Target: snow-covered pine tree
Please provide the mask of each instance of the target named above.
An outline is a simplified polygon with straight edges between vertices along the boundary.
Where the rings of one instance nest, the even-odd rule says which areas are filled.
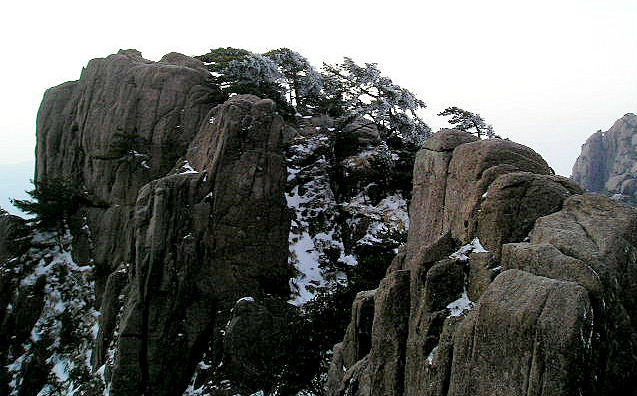
[[[331,65],[325,64],[323,68],[323,76],[325,81],[324,94],[327,98],[338,99],[342,102],[344,113],[351,118],[366,118],[378,126],[382,134],[388,137],[393,134],[412,142],[420,144],[431,135],[431,130],[416,112],[426,107],[425,103],[408,90],[396,84],[389,78],[382,75],[376,63],[367,63],[362,67],[347,56],[341,64]]]
[[[278,70],[283,77],[281,82],[285,89],[289,102],[293,106],[299,111],[306,111],[315,105],[317,101],[320,97],[323,86],[323,78],[319,72],[311,65],[307,59],[297,52],[287,48],[279,48],[263,54],[277,64]]]
[[[211,80],[213,84],[219,87],[225,96],[224,101],[230,94],[253,94],[260,97],[274,100],[283,115],[288,115],[292,110],[284,94],[284,88],[281,84],[285,76],[279,71],[279,67],[271,58],[242,49],[228,47],[224,48],[211,49],[209,53],[195,57],[203,62],[211,73]]]

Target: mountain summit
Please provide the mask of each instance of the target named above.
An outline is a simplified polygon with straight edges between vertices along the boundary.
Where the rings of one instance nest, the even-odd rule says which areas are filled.
[[[530,148],[481,131],[481,116],[463,111],[459,128],[432,133],[416,112],[426,104],[382,74],[375,64],[358,65],[350,59],[317,71],[300,55],[286,48],[259,54],[232,48],[219,48],[197,58],[172,53],[153,63],[133,49],[90,61],[78,79],[46,91],[38,114],[35,181],[30,200],[14,201],[34,218],[24,219],[0,212],[0,394],[16,396],[58,395],[157,396],[408,396],[623,395],[637,382],[637,209],[602,195],[588,194],[572,180],[555,175],[543,158]],[[610,142],[623,141],[635,115],[619,124]],[[626,193],[632,190],[629,176],[611,184]],[[629,146],[612,143],[613,152],[629,152]]]

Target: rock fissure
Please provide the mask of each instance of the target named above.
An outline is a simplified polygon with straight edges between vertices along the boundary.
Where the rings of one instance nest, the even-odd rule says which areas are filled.
[[[91,60],[78,81],[48,89],[38,115],[36,180],[72,179],[87,197],[68,223],[69,232],[58,238],[40,235],[18,238],[13,231],[22,222],[0,214],[0,393],[34,396],[43,392],[102,394],[110,396],[210,396],[319,393],[321,377],[296,378],[325,363],[327,352],[342,319],[337,309],[354,299],[343,341],[334,346],[325,389],[326,396],[567,396],[615,396],[637,382],[637,211],[618,201],[630,201],[636,192],[633,115],[627,115],[609,131],[590,137],[572,178],[613,198],[587,194],[575,183],[556,175],[539,155],[527,147],[498,138],[483,140],[458,130],[442,130],[426,141],[421,152],[386,138],[382,130],[362,119],[343,126],[331,117],[318,114],[281,117],[273,101],[246,94],[228,97],[201,61],[174,52],[153,63],[131,49],[105,58]],[[411,195],[407,178],[415,155]]]

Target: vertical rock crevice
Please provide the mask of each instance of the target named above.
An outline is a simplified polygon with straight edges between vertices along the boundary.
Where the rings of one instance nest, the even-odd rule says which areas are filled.
[[[417,157],[410,219],[412,226],[403,258],[395,260],[376,294],[377,306],[388,307],[393,300],[379,291],[400,271],[410,271],[409,313],[401,323],[391,321],[397,315],[374,310],[374,327],[382,328],[381,324],[393,325],[393,333],[407,325],[407,340],[399,353],[389,353],[383,337],[374,332],[371,351],[352,366],[330,371],[327,394],[384,395],[389,388],[397,395],[501,395],[616,394],[617,386],[628,386],[633,379],[612,367],[631,367],[636,362],[614,350],[614,341],[601,346],[599,339],[618,338],[632,351],[633,343],[628,318],[634,316],[616,295],[631,302],[634,291],[626,284],[622,293],[606,279],[637,279],[634,273],[636,243],[628,230],[635,230],[637,212],[607,198],[585,195],[578,185],[554,174],[541,157],[526,147],[503,140],[476,141],[461,132],[447,130],[434,135]],[[404,373],[389,377],[375,368],[395,365],[397,356],[405,356]],[[338,350],[354,349],[356,340],[346,337]],[[602,294],[607,306],[604,310],[598,302]],[[614,336],[602,329],[618,329]]]

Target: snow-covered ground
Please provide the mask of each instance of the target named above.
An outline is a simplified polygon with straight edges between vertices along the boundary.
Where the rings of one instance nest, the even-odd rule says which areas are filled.
[[[409,224],[406,199],[397,193],[388,196],[375,203],[370,200],[368,191],[374,185],[362,186],[357,195],[344,202],[337,202],[334,190],[332,175],[335,164],[330,156],[335,128],[310,127],[311,132],[295,138],[288,151],[288,180],[289,190],[285,197],[292,214],[292,225],[289,236],[290,262],[297,269],[298,275],[289,281],[296,296],[289,301],[296,305],[302,305],[314,297],[316,288],[325,286],[332,282],[346,282],[345,274],[333,270],[328,262],[336,260],[341,265],[355,266],[360,262],[355,254],[356,246],[382,244],[390,241],[396,244],[401,244],[391,239],[398,235],[406,235]],[[369,148],[346,159],[342,164],[346,173],[356,171],[357,166],[368,167],[370,158],[384,153],[388,149],[384,146],[379,148]]]
[[[44,282],[43,294],[44,302],[40,315],[32,329],[29,339],[22,344],[20,351],[8,357],[11,395],[18,395],[18,390],[24,380],[25,370],[33,359],[40,357],[45,349],[46,363],[50,370],[47,384],[39,394],[44,395],[53,394],[76,395],[84,394],[88,388],[97,389],[104,386],[98,373],[92,373],[91,360],[91,352],[97,332],[98,313],[94,308],[94,285],[91,265],[81,266],[74,262],[71,253],[72,237],[68,231],[62,235],[50,232],[37,232],[31,240],[32,247],[21,257],[16,258],[20,263],[18,276],[20,288],[17,293],[33,289],[35,285]]]

